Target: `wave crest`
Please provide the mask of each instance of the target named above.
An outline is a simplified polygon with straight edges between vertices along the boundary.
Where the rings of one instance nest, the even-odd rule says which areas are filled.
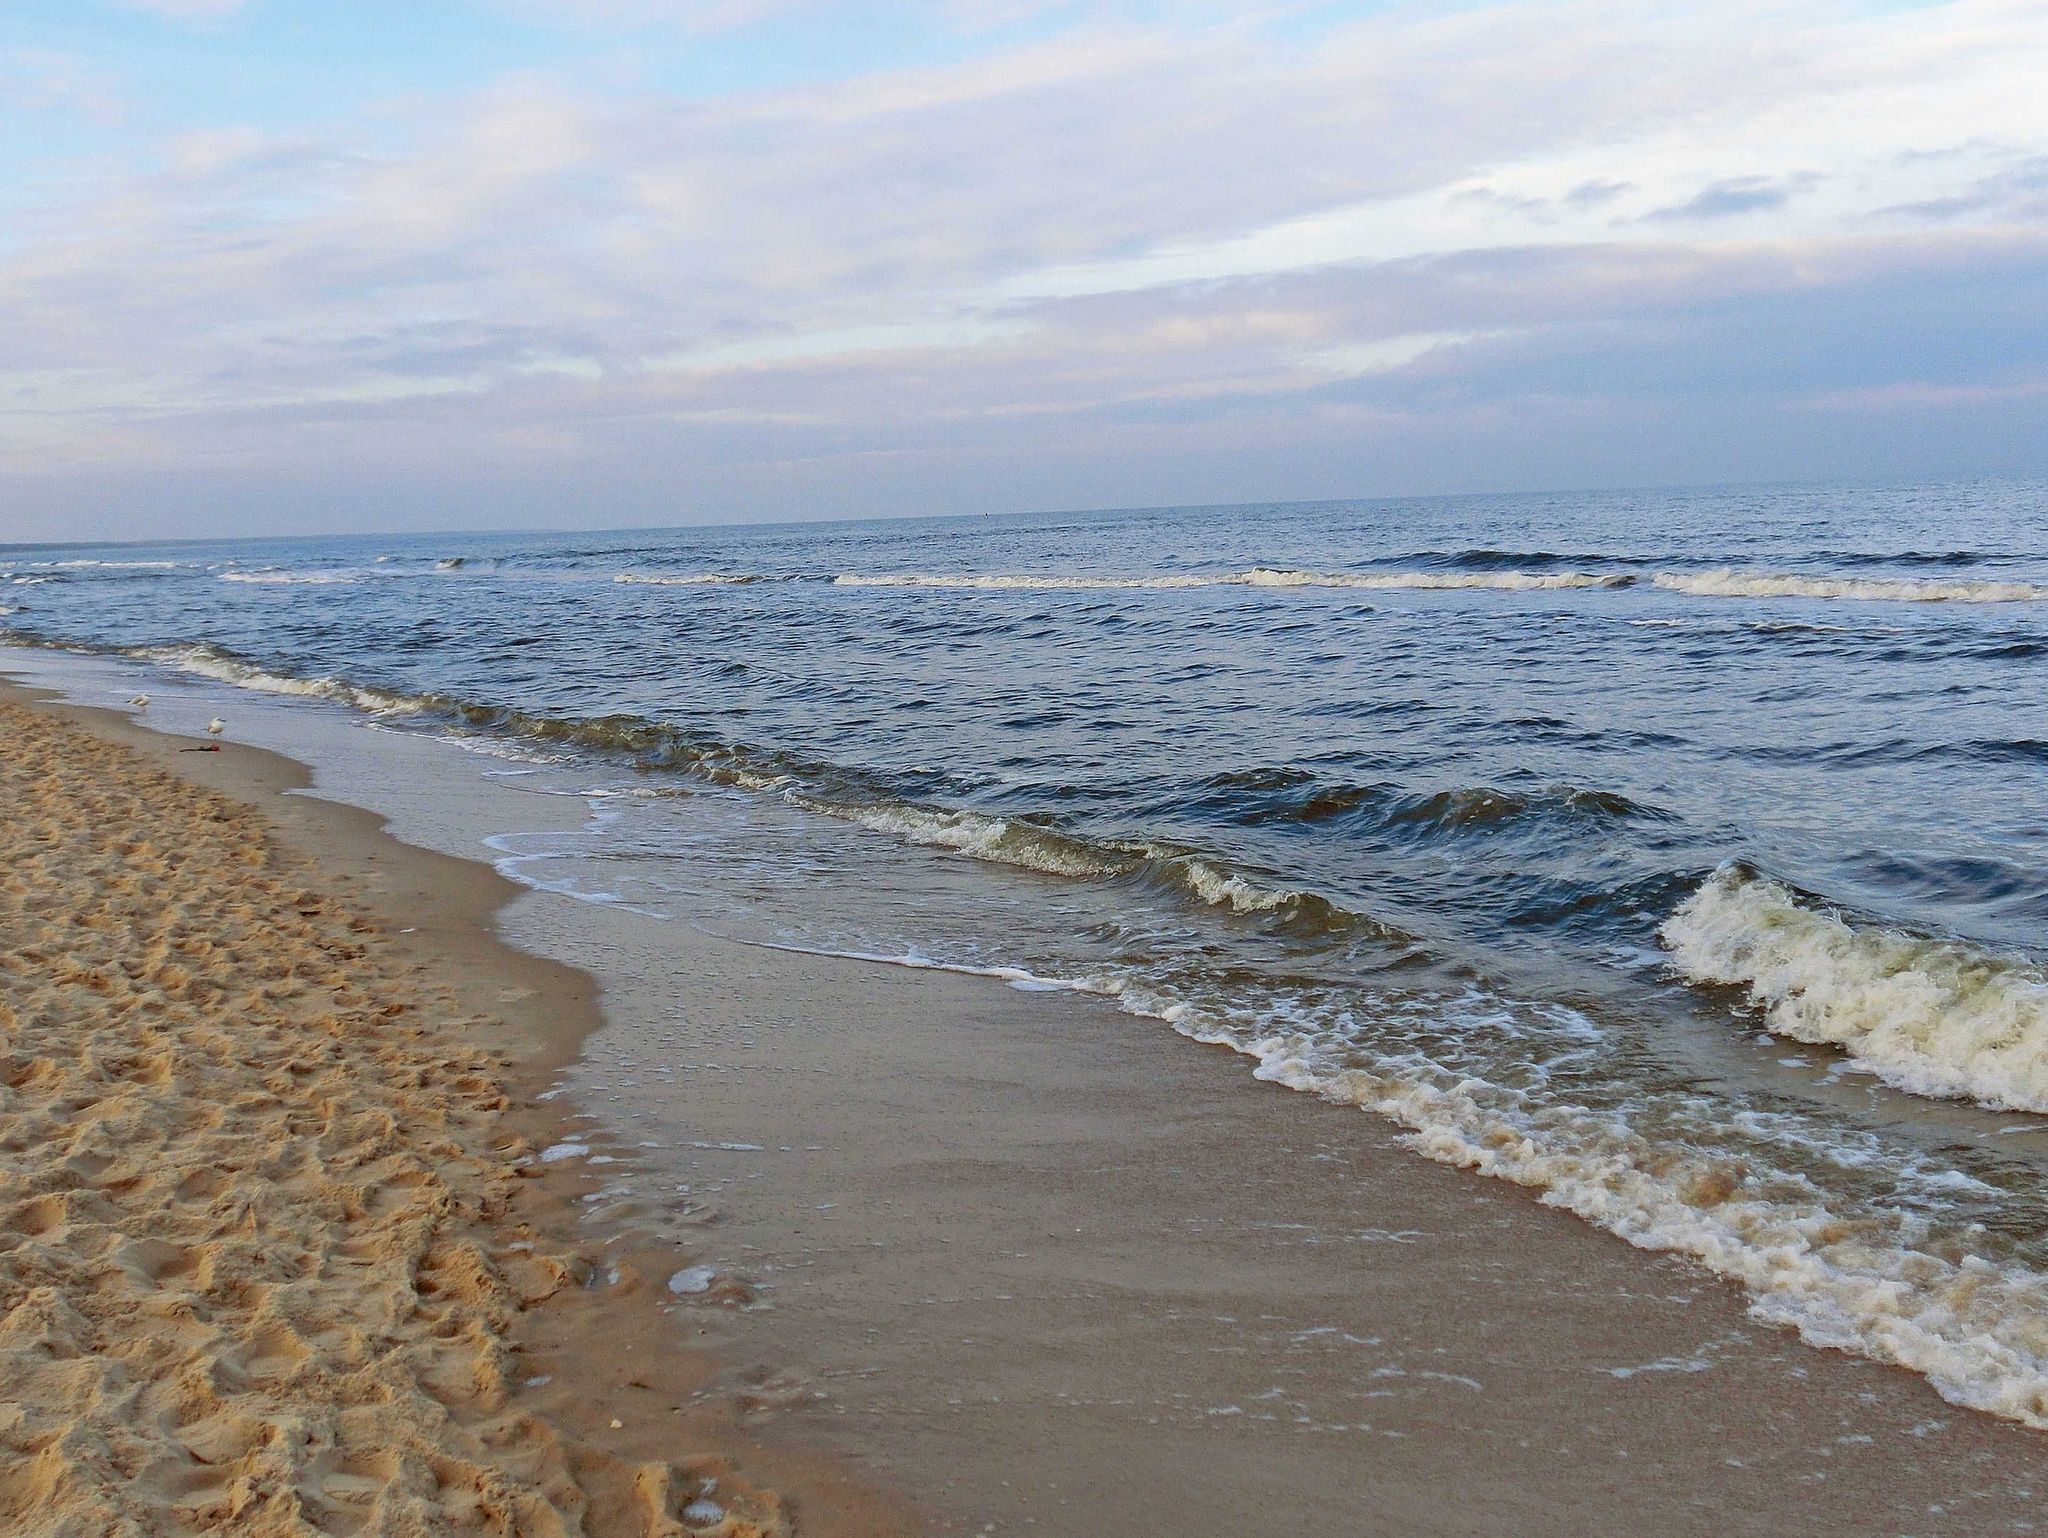
[[[355,685],[333,676],[302,677],[273,673],[202,643],[134,648],[122,654],[258,692],[327,699],[378,715],[419,714],[438,708],[440,701],[432,697],[409,695]]]
[[[1880,1079],[1912,1094],[1973,1100],[2000,1109],[2048,1112],[2048,971],[1955,939],[1934,939],[1882,928],[1854,926],[1835,914],[1807,907],[1782,883],[1730,866],[1717,871],[1659,929],[1678,969],[1693,982],[1743,987],[1773,1033],[1800,1041],[1840,1047]]]
[[[1504,570],[1486,570],[1449,573],[1416,571],[1373,573],[1332,573],[1254,568],[1237,579],[1247,585],[1259,587],[1326,587],[1372,590],[1444,590],[1477,589],[1516,591],[1625,587],[1636,580],[1627,574],[1603,574],[1578,571],[1535,572]]]
[[[806,797],[803,805],[921,845],[942,848],[984,860],[1060,876],[1094,878],[1124,874],[1129,866],[1111,852],[1026,821],[959,810],[941,811],[906,805],[844,807]]]
[[[1045,574],[839,573],[833,584],[848,587],[1042,591],[1167,590],[1227,587],[1381,590],[1489,589],[1515,591],[1626,586],[1635,580],[1631,576],[1577,572],[1474,571],[1450,573],[1418,571],[1382,572],[1333,572],[1255,567],[1240,572],[1113,576]]]
[[[219,575],[219,579],[226,582],[241,584],[282,585],[352,585],[365,579],[366,573],[339,570],[329,571],[312,571],[277,569],[244,570],[223,571]]]
[[[803,794],[795,799],[804,807],[918,844],[1050,875],[1087,880],[1132,879],[1235,915],[1267,918],[1292,928],[1329,932],[1367,927],[1392,933],[1376,922],[1341,908],[1315,892],[1266,883],[1200,852],[1144,841],[1095,840],[1024,819],[957,809],[937,809],[902,803],[847,805]]]
[[[1955,581],[1915,578],[1854,578],[1812,577],[1786,573],[1744,572],[1725,567],[1702,573],[1659,573],[1653,580],[1657,587],[1694,596],[1741,598],[1785,597],[1905,602],[2010,602],[2048,599],[2048,585],[2027,582]]]

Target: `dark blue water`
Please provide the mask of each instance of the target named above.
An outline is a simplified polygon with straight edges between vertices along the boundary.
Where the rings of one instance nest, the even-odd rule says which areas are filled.
[[[2048,1104],[2048,979],[2030,958],[2048,914],[2048,561],[2040,536],[2048,486],[2005,484],[1342,503],[801,527],[0,550],[0,621],[17,640],[87,645],[249,686],[344,702],[381,726],[451,734],[519,756],[535,787],[587,794],[605,815],[526,861],[525,872],[750,937],[995,970],[1035,986],[1079,986],[1256,1059],[1260,1074],[1393,1116],[1425,1152],[1517,1180],[1640,1243],[1685,1250],[1749,1286],[1761,1307],[1818,1338],[1917,1367],[1958,1400],[2048,1422],[2048,1216],[2033,1132]]]

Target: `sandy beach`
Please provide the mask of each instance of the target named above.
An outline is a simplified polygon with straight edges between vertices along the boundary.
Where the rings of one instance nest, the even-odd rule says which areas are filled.
[[[1746,1314],[1740,1294],[1685,1262],[1636,1251],[1509,1186],[1419,1159],[1378,1119],[1248,1079],[1238,1056],[1155,1039],[1104,1001],[1021,991],[979,978],[764,949],[503,879],[487,866],[397,843],[369,810],[293,793],[312,778],[292,760],[232,743],[215,753],[105,712],[17,701],[5,707],[7,1033],[4,1435],[19,1455],[0,1495],[8,1531],[743,1534],[1469,1533],[1930,1534],[2032,1531],[2037,1433],[1943,1403],[1921,1377],[1809,1345]],[[264,716],[352,797],[410,807],[409,829],[476,795],[464,755],[428,741],[323,727],[285,705]]]
[[[2048,110],[2048,0],[1649,6],[769,0],[10,0],[0,12],[0,921],[0,1538],[2048,1538]]]
[[[249,1533],[764,1535],[790,1531],[790,1508],[721,1456],[717,1432],[678,1410],[702,1367],[665,1332],[651,1289],[632,1274],[589,1285],[618,1261],[585,1252],[566,1213],[581,1177],[536,1163],[537,1142],[558,1130],[530,1096],[596,1021],[588,979],[495,942],[488,921],[506,893],[490,870],[403,848],[350,808],[276,797],[304,776],[283,761],[243,748],[170,760],[179,747],[101,718],[92,733],[11,691],[0,709],[5,856],[0,882],[0,1031],[7,1087],[0,1095],[0,1529],[38,1535]],[[812,1490],[830,1530],[885,1531],[829,1470],[795,1468],[783,1471]],[[287,812],[264,818],[239,799],[253,794]]]

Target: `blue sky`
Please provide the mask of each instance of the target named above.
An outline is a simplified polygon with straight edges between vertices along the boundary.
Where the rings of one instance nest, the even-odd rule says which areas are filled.
[[[2043,473],[2048,454],[2048,4],[1993,0],[1948,4],[1069,5],[1023,0],[370,0],[17,0],[0,13],[0,538],[713,521],[1672,482]]]

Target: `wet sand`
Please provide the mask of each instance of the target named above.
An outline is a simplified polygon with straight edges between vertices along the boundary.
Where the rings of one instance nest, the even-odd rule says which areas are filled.
[[[802,1532],[851,1533],[889,1518],[846,1474],[911,1501],[932,1533],[1136,1534],[1355,1533],[1963,1534],[2034,1531],[2038,1434],[1945,1404],[1917,1376],[1804,1344],[1745,1317],[1739,1293],[1684,1262],[1640,1253],[1509,1186],[1423,1161],[1373,1117],[1250,1080],[1247,1063],[1085,998],[1019,992],[984,980],[752,948],[558,895],[527,893],[498,916],[507,939],[603,981],[604,1023],[566,1070],[566,1093],[528,1110],[534,1143],[570,1141],[549,1113],[570,1115],[580,1147],[533,1186],[583,1210],[573,1233],[600,1286],[523,1316],[540,1414],[629,1451],[687,1441],[736,1454],[746,1474],[781,1491]],[[334,877],[396,917],[434,913],[412,861],[446,869],[469,918],[398,937],[420,961],[467,976],[542,1047],[504,1070],[531,1097],[579,1038],[589,981],[533,960],[555,987],[510,1008],[477,953],[507,886],[487,870],[379,845],[371,817],[293,796],[282,760],[232,752],[164,760],[255,798],[310,848],[351,822],[371,836]],[[615,1320],[655,1324],[628,1341]]]

